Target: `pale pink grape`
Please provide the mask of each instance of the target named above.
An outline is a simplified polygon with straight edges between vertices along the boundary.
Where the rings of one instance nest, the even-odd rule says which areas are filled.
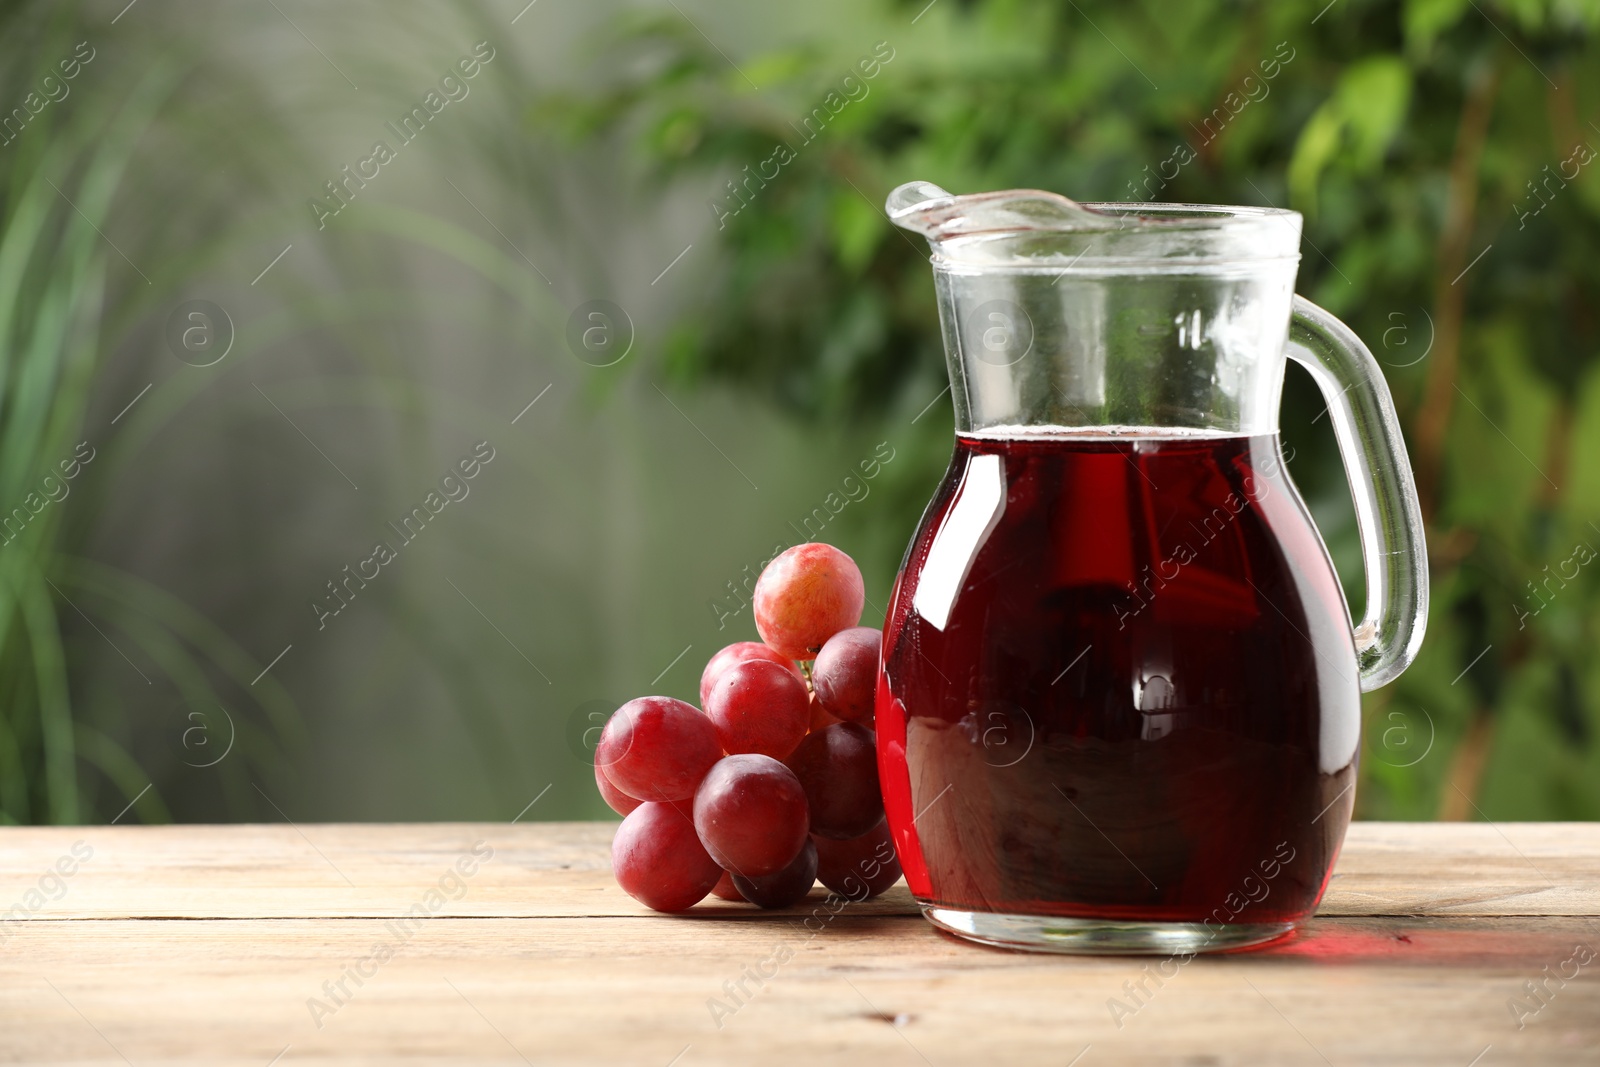
[[[858,623],[865,601],[863,580],[858,567],[848,555],[833,546],[821,543],[807,543],[790,548],[770,562],[758,579],[752,601],[756,626],[766,644],[785,656],[798,660],[812,658],[833,635]]]

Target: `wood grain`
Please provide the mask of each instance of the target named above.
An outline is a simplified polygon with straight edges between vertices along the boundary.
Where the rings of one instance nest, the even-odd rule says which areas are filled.
[[[1322,912],[1297,939],[1256,953],[1194,959],[1158,983],[1142,959],[1036,956],[981,949],[942,936],[918,916],[904,888],[832,916],[818,891],[805,907],[772,913],[716,903],[679,918],[645,913],[613,887],[606,860],[609,824],[19,828],[0,831],[0,895],[19,901],[77,840],[94,852],[27,921],[0,924],[0,1061],[80,1064],[173,1063],[243,1064],[414,1063],[628,1063],[663,1066],[797,1062],[954,1065],[975,1063],[1106,1064],[1435,1064],[1600,1063],[1600,957],[1566,982],[1549,981],[1544,1007],[1517,1020],[1507,1003],[1585,945],[1600,952],[1600,826],[1543,824],[1354,825]],[[478,841],[494,855],[447,885],[429,919],[398,923]],[[747,976],[761,963],[777,973],[759,983]]]
[[[31,827],[0,830],[0,906],[16,902],[78,841],[94,853],[69,879],[64,897],[45,901],[31,918],[190,918],[391,917],[414,905],[481,841],[495,853],[435,915],[467,917],[631,916],[645,914],[609,877],[609,843],[614,823],[442,824],[391,825],[355,824],[128,827]],[[1480,823],[1435,824],[1353,823],[1320,914],[1346,916],[1423,915],[1600,915],[1600,824]],[[916,914],[910,896],[901,892],[862,907],[872,914]]]

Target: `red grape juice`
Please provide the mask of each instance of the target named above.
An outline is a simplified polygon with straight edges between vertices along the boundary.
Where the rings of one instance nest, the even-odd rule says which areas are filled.
[[[1228,436],[1158,430],[1096,433],[1031,430],[958,436],[952,462],[908,550],[886,622],[877,707],[880,771],[888,816],[910,889],[923,904],[968,911],[1120,921],[1285,923],[1309,917],[1324,890],[1352,808],[1360,723],[1356,657],[1345,601],[1325,549],[1284,469],[1277,436]]]

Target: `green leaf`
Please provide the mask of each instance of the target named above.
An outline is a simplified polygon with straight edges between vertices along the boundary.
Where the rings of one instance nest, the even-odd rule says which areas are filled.
[[[792,81],[811,68],[812,57],[800,50],[786,49],[766,53],[741,61],[740,66],[744,73],[757,85],[765,88]]]
[[[1351,65],[1343,74],[1333,95],[1315,112],[1302,130],[1289,165],[1288,178],[1292,203],[1313,215],[1317,206],[1317,188],[1325,170],[1337,160],[1356,173],[1370,173],[1378,167],[1403,124],[1408,109],[1411,92],[1411,72],[1403,60],[1393,56],[1376,56]]]
[[[1411,92],[1410,68],[1399,57],[1379,56],[1352,65],[1341,78],[1338,94],[1340,106],[1349,135],[1357,169],[1371,171],[1379,165],[1401,127],[1408,108]]]
[[[1288,166],[1288,181],[1292,205],[1310,215],[1315,215],[1317,185],[1322,173],[1338,149],[1343,127],[1343,119],[1339,109],[1333,101],[1329,101],[1316,111],[1301,132]]]
[[[880,213],[853,190],[847,190],[839,193],[834,199],[831,215],[831,228],[835,246],[839,260],[851,274],[859,274],[871,257],[880,239],[885,235],[888,224]]]
[[[1459,22],[1463,16],[1470,8],[1470,0],[1407,0],[1402,17],[1403,29],[1408,49],[1414,54],[1424,53],[1431,49],[1437,39]]]

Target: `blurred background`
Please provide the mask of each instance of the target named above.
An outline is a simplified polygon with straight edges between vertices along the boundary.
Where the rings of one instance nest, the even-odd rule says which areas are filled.
[[[876,625],[905,544],[950,455],[951,415],[926,250],[888,224],[880,207],[891,187],[919,178],[959,191],[1037,186],[1081,198],[1293,206],[1307,219],[1298,291],[1347,320],[1379,356],[1403,420],[1428,524],[1435,596],[1422,658],[1395,684],[1368,696],[1358,818],[1600,818],[1600,371],[1600,5],[1590,0],[1335,0],[1331,3],[873,0],[770,6],[711,1],[376,3],[0,0],[0,817],[9,822],[602,818],[584,735],[622,700],[651,691],[694,699],[701,665],[722,644],[755,637],[744,589],[774,547],[822,538],[860,561]],[[1349,496],[1320,397],[1291,367],[1281,426],[1296,478],[1357,605],[1364,595]],[[755,196],[729,186],[771,163],[780,145],[789,156]],[[879,473],[847,497],[842,480],[875,459]]]

